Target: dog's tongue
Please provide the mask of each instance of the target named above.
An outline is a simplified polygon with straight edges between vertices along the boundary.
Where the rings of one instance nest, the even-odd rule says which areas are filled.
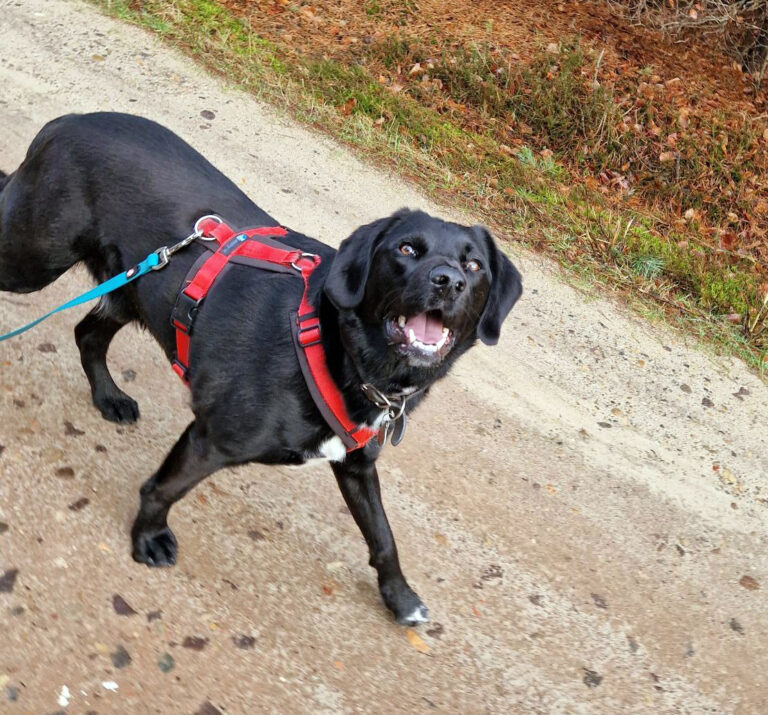
[[[429,316],[425,312],[407,319],[405,323],[406,335],[409,330],[413,330],[416,339],[425,344],[434,344],[438,343],[442,336],[443,326],[441,321]]]

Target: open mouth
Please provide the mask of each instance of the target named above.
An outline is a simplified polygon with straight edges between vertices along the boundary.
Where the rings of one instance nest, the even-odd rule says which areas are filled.
[[[441,311],[429,311],[409,317],[401,315],[395,320],[386,320],[386,327],[389,338],[395,343],[402,354],[417,357],[430,361],[441,358],[451,350],[454,340],[453,332],[443,324]]]

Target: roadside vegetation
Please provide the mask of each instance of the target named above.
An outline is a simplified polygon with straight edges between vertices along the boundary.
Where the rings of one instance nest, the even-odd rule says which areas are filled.
[[[768,368],[768,106],[758,84],[730,59],[703,45],[665,45],[655,31],[636,27],[610,11],[616,3],[544,3],[531,0],[494,12],[494,4],[424,0],[305,3],[286,0],[258,3],[245,0],[90,0],[112,14],[152,30],[232,82],[355,147],[420,184],[437,199],[460,204],[483,218],[499,234],[547,253],[582,278],[601,281],[657,315],[661,312],[763,371]]]

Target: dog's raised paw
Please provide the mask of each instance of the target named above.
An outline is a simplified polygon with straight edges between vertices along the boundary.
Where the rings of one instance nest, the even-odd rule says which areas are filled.
[[[134,560],[152,567],[165,567],[176,564],[178,547],[176,539],[171,530],[167,527],[157,532],[141,532],[133,536],[133,555]]]
[[[138,403],[127,395],[124,394],[119,396],[111,396],[94,399],[94,403],[106,420],[118,423],[132,423],[136,422],[140,415]]]

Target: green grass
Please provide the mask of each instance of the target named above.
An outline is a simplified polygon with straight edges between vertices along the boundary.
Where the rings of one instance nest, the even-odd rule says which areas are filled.
[[[549,253],[574,275],[597,281],[659,307],[722,349],[740,356],[761,371],[767,368],[768,316],[752,264],[691,241],[691,236],[671,232],[659,218],[608,205],[601,196],[573,183],[560,160],[576,146],[581,147],[581,162],[614,162],[632,147],[612,129],[615,107],[610,91],[592,85],[588,57],[575,42],[562,47],[553,73],[553,58],[544,53],[522,68],[484,46],[443,53],[431,71],[455,100],[469,104],[480,117],[506,116],[529,127],[534,136],[548,136],[554,156],[538,155],[529,144],[510,150],[495,130],[467,130],[448,112],[438,113],[420,98],[421,86],[398,92],[381,84],[364,63],[347,65],[328,59],[297,56],[291,47],[259,37],[245,23],[211,0],[90,0],[111,14],[153,31],[229,81],[363,151],[367,158],[387,163],[428,189],[437,199],[459,204],[479,215],[504,236],[512,229],[517,240]],[[366,51],[392,65],[430,61],[424,51],[402,36],[392,37]],[[734,173],[749,168],[747,161],[734,167],[733,150],[749,142],[733,139],[728,162],[721,156],[719,170],[735,182]],[[365,3],[368,14],[392,11],[392,0]],[[692,156],[690,165],[682,161],[675,171],[695,173],[699,162],[713,159]],[[724,317],[733,312],[745,315],[742,326],[727,322]],[[411,5],[400,5],[406,16]],[[703,207],[708,199],[695,198]]]

